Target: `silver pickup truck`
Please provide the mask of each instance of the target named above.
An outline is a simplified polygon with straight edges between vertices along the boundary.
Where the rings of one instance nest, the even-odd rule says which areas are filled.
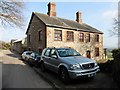
[[[96,61],[82,56],[75,50],[70,48],[45,48],[42,53],[41,58],[41,70],[44,71],[47,69],[52,70],[54,72],[58,73],[58,74],[63,82],[67,82],[71,79],[73,79],[81,77],[88,77],[93,78],[99,70],[99,66],[97,65]]]

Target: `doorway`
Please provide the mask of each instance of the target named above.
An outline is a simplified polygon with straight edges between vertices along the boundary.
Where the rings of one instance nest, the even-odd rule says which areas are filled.
[[[86,56],[89,58],[91,58],[91,51],[87,50],[89,51],[86,51]]]

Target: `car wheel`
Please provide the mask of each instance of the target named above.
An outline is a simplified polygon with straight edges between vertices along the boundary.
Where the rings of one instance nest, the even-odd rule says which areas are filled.
[[[68,72],[66,68],[61,68],[60,71],[60,78],[63,82],[67,84],[70,80]]]
[[[22,56],[21,55],[21,60],[24,61],[24,57]]]
[[[32,67],[33,67],[33,65],[29,60],[28,64]]]
[[[41,71],[44,72],[45,72],[46,68],[45,70],[44,62],[41,62],[40,67]]]
[[[27,61],[27,57],[26,56],[24,60]]]
[[[94,76],[90,77],[89,76],[89,80],[93,80],[94,78]]]

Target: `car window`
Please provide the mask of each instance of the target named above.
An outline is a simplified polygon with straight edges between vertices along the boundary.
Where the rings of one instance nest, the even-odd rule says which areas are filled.
[[[47,49],[44,55],[49,57],[50,55],[50,51],[52,50],[48,49]]]
[[[25,55],[29,55],[33,52],[24,52],[27,54]]]
[[[54,54],[55,55],[57,56],[56,51],[55,49],[52,49],[50,54],[51,58]]]
[[[59,56],[62,57],[75,56],[81,56],[76,50],[70,49],[57,49]]]
[[[35,57],[35,53],[32,53],[31,56],[34,57]]]

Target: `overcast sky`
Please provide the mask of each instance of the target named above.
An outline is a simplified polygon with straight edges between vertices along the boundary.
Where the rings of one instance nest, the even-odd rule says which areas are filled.
[[[72,20],[76,20],[76,12],[78,11],[82,12],[82,16],[83,22],[88,24],[103,32],[104,34],[103,41],[104,39],[104,48],[114,48],[118,46],[117,44],[117,40],[118,41],[116,36],[111,36],[111,30],[113,26],[113,18],[117,18],[118,7],[118,3],[116,2],[56,2],[56,9],[57,17],[65,18],[68,19]],[[11,40],[12,39],[18,39],[23,38],[25,37],[25,33],[27,29],[29,21],[30,21],[31,16],[32,12],[37,12],[46,14],[48,10],[47,4],[49,3],[47,2],[26,2],[26,9],[23,10],[23,12],[25,16],[26,25],[24,29],[22,30],[21,30],[17,28],[15,29],[7,27],[6,29],[1,28],[0,35],[0,40],[7,41],[7,42]]]

